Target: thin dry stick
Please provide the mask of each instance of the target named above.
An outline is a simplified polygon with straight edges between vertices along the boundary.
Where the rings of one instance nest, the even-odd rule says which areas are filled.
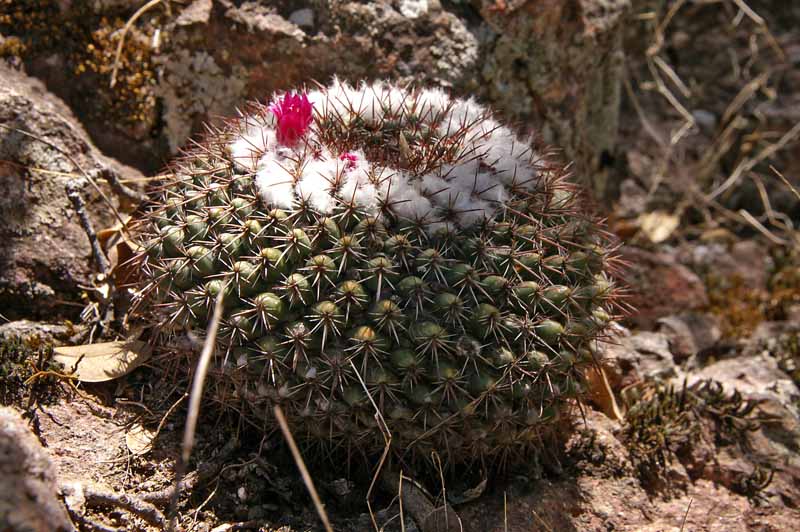
[[[170,505],[169,518],[166,530],[173,531],[176,524],[177,507],[180,495],[181,482],[184,477],[193,446],[199,413],[204,384],[215,345],[217,333],[222,316],[223,304],[225,290],[223,288],[217,296],[212,317],[207,329],[207,334],[193,380],[182,446],[182,452],[177,465],[172,498]]]
[[[174,411],[189,395],[188,393],[184,393],[167,411],[161,419],[153,436],[153,440],[155,440],[159,434],[163,427],[166,421],[169,417]]]
[[[542,524],[548,532],[554,532],[553,529],[547,522],[542,519],[534,509],[531,509],[532,513],[537,520]]]
[[[398,497],[399,511],[401,526],[401,532],[405,532],[404,512],[403,505],[403,499],[402,495],[403,491],[403,476],[402,471],[399,476],[398,485]]]
[[[317,512],[324,525],[326,532],[334,532],[326,512],[302,457],[289,428],[282,410],[279,405],[275,405],[273,410],[283,435],[286,440],[303,480],[315,506]]]
[[[508,492],[504,491],[504,532],[508,532],[508,516],[507,493]]]
[[[769,231],[763,224],[756,219],[747,211],[741,208],[738,213],[744,220],[761,233],[772,242],[778,245],[787,245],[788,242]]]
[[[119,63],[126,36],[132,26],[136,21],[140,17],[150,9],[163,1],[161,0],[151,0],[134,13],[134,14],[126,23],[122,31],[118,45],[115,53],[115,57],[112,69],[110,84],[110,88],[115,87],[117,74],[119,67]]]
[[[759,163],[772,156],[783,148],[796,137],[800,134],[800,122],[798,122],[775,143],[768,146],[759,152],[755,157],[746,159],[739,163],[727,180],[715,190],[706,196],[706,199],[711,200],[716,198],[736,183],[745,173],[750,171]]]
[[[107,276],[110,270],[110,264],[102,249],[91,221],[86,211],[85,203],[80,193],[81,184],[80,180],[70,179],[67,183],[65,188],[68,199],[71,201],[74,210],[78,216],[81,225],[90,243],[98,271],[102,274]]]
[[[392,436],[390,431],[378,407],[368,389],[360,373],[354,364],[350,359],[350,364],[359,380],[362,387],[375,411],[374,416],[382,433],[385,443],[384,450],[371,482],[366,496],[366,500],[372,523],[376,531],[379,530],[372,508],[371,503],[372,492],[382,470],[391,448]]]
[[[680,529],[680,532],[683,532],[690,509],[693,502],[693,498],[690,500],[683,518]]]
[[[788,180],[782,173],[777,170],[774,166],[770,165],[770,169],[774,172],[793,193],[800,201],[800,193]]]

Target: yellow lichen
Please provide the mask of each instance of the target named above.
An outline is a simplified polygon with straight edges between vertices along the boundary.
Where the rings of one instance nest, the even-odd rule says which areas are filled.
[[[140,19],[128,32],[120,57],[117,82],[113,89],[109,87],[116,51],[125,21],[122,16],[112,18],[96,14],[88,3],[74,3],[68,10],[62,11],[57,0],[32,0],[22,3],[16,0],[0,0],[0,32],[7,37],[0,47],[0,57],[18,56],[25,60],[41,55],[55,53],[62,54],[78,83],[85,81],[93,90],[86,95],[90,117],[129,126],[151,125],[155,121],[156,101],[154,92],[156,73],[150,46],[150,36],[155,29],[159,14],[155,10]],[[131,13],[119,13],[127,17]]]

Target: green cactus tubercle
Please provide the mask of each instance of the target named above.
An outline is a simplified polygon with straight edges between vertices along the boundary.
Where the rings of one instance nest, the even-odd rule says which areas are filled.
[[[220,292],[225,303],[211,378],[228,394],[225,401],[260,426],[272,426],[272,405],[281,404],[297,439],[377,454],[385,447],[375,414],[376,407],[391,432],[394,453],[406,459],[427,458],[434,449],[450,464],[524,456],[582,394],[581,367],[595,363],[596,346],[617,310],[613,249],[603,231],[586,215],[562,167],[505,128],[474,102],[448,98],[441,90],[404,90],[385,84],[353,86],[338,83],[306,94],[308,106],[298,96],[286,95],[283,108],[254,106],[239,120],[214,134],[175,165],[138,222],[142,279],[138,292],[137,316],[152,326],[160,343],[191,330],[203,333]]]

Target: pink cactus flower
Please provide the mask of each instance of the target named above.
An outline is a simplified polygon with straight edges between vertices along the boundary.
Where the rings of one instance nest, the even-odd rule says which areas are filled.
[[[277,120],[277,138],[278,142],[286,146],[293,146],[306,132],[313,119],[312,112],[313,105],[308,99],[306,94],[288,94],[283,95],[283,99],[270,104],[269,109],[275,116]]]
[[[339,159],[345,162],[344,167],[345,170],[349,170],[353,168],[358,160],[358,157],[355,153],[347,152],[340,155]]]

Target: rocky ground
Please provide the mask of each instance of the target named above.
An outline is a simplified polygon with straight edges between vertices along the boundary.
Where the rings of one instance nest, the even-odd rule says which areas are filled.
[[[115,88],[108,88],[122,27],[141,3],[115,0],[89,3],[0,1],[0,364],[0,519],[2,530],[163,530],[187,411],[183,387],[148,364],[108,382],[76,382],[50,362],[53,346],[117,340],[127,310],[113,288],[124,283],[125,244],[117,230],[137,204],[151,177],[204,122],[232,113],[245,98],[264,98],[273,90],[335,75],[350,79],[385,77],[444,85],[459,94],[475,93],[514,120],[535,126],[570,157],[623,246],[633,313],[617,327],[615,341],[606,348],[606,374],[623,416],[617,420],[601,402],[581,407],[562,453],[484,482],[479,471],[429,487],[437,504],[445,495],[467,531],[710,531],[793,530],[800,519],[800,315],[799,200],[779,174],[798,187],[800,68],[800,10],[789,2],[689,2],[580,0],[561,2],[273,2],[162,2],[137,18],[125,38]],[[260,439],[228,416],[209,410],[204,414],[178,508],[179,526],[194,531],[322,529],[293,461],[279,439]],[[371,530],[366,501],[369,474],[322,461],[312,472],[336,530]],[[377,524],[387,530],[436,530],[432,524],[414,521],[389,489],[371,498]],[[89,246],[88,226],[98,233],[99,249]]]

